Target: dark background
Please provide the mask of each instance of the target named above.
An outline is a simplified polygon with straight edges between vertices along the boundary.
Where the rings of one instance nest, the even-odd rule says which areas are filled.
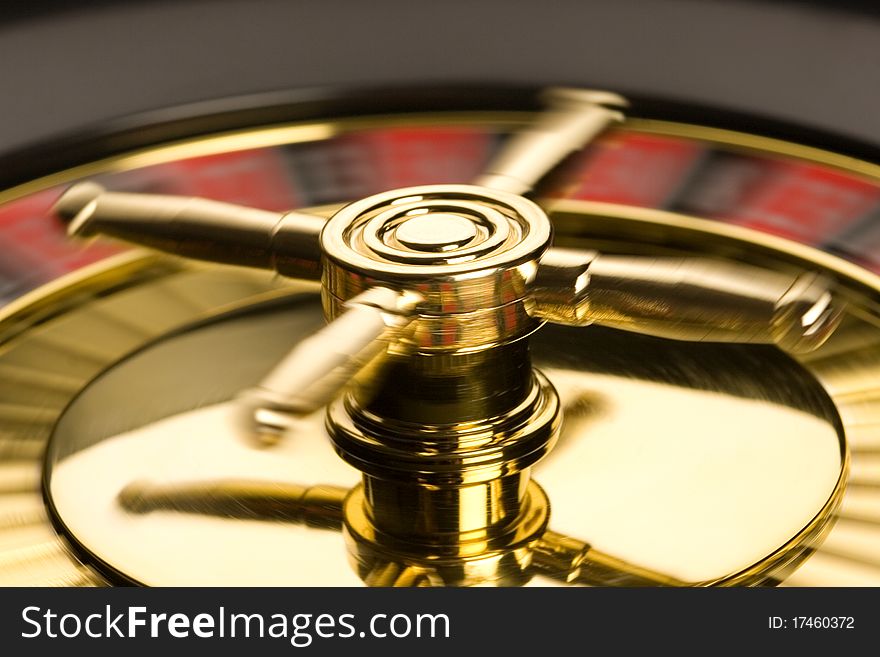
[[[426,2],[399,0],[152,0],[63,2],[44,0],[4,5],[0,20],[0,155],[138,112],[217,98],[282,89],[341,88],[369,85],[480,83],[525,85],[578,84],[741,111],[880,143],[880,15],[876,4],[849,1],[777,2],[758,0],[497,0]]]

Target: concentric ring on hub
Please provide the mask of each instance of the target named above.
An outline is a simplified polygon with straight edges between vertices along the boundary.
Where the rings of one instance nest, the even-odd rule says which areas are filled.
[[[452,264],[485,256],[503,247],[512,237],[516,239],[524,234],[522,228],[514,224],[512,231],[510,218],[488,205],[466,201],[431,200],[397,205],[376,215],[365,224],[361,236],[366,247],[374,254],[388,260],[410,264]]]
[[[417,279],[443,277],[477,270],[514,267],[539,257],[551,242],[552,230],[548,218],[536,204],[520,196],[471,185],[432,185],[400,189],[379,194],[348,205],[328,221],[321,235],[322,246],[326,256],[344,270],[375,278],[407,276]],[[425,231],[431,215],[443,225]],[[411,220],[417,222],[408,230],[403,228]]]

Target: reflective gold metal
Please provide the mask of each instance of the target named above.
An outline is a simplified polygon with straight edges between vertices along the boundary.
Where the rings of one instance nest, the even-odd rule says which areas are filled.
[[[123,239],[133,238],[146,246],[176,253],[181,256],[230,264],[273,269],[293,278],[316,279],[320,277],[320,253],[318,238],[325,222],[323,218],[297,212],[277,213],[199,198],[108,192],[95,183],[86,182],[73,186],[57,201],[54,210],[68,225],[68,233],[73,236],[88,236],[100,233]]]
[[[522,583],[545,577],[568,582],[627,585],[664,584],[751,584],[781,579],[822,541],[842,500],[848,457],[836,412],[823,407],[812,376],[802,380],[786,359],[761,350],[759,360],[749,360],[747,350],[769,347],[729,347],[744,350],[725,355],[722,347],[694,348],[691,360],[674,351],[674,343],[652,343],[650,338],[624,337],[622,342],[592,328],[554,329],[556,356],[548,358],[537,333],[538,363],[557,391],[540,374],[532,374],[526,339],[503,339],[515,335],[495,331],[490,348],[472,342],[463,348],[456,341],[463,327],[471,331],[467,312],[436,334],[441,344],[413,339],[415,357],[396,351],[406,340],[389,347],[391,357],[375,378],[383,385],[359,389],[356,385],[332,404],[331,427],[341,455],[368,470],[363,485],[352,489],[344,504],[352,508],[344,514],[348,542],[358,575],[370,585]],[[138,489],[130,479],[122,486],[95,481],[93,488],[85,489],[82,472],[94,472],[90,467],[76,474],[77,466],[102,448],[111,462],[133,468],[150,453],[170,449],[179,439],[193,435],[192,425],[183,416],[177,431],[174,420],[154,429],[149,441],[135,435],[105,435],[106,440],[58,462],[50,482],[52,496],[60,506],[58,516],[70,523],[71,534],[112,566],[131,574],[138,582],[167,583],[197,579],[199,559],[174,550],[174,532],[181,531],[180,539],[200,546],[241,531],[230,520],[234,500],[244,500],[243,515],[253,514],[252,542],[277,535],[278,521],[298,523],[306,516],[309,524],[329,528],[342,517],[341,490],[349,490],[357,478],[355,473],[322,456],[316,459],[298,452],[294,459],[283,442],[273,452],[258,452],[261,457],[223,442],[225,422],[203,425],[207,440],[193,445],[189,455],[204,454],[213,439],[218,462],[236,465],[235,471],[264,472],[270,481],[232,480],[215,467],[204,463],[205,483],[193,482],[185,466],[169,475],[171,483],[153,482]],[[744,421],[752,412],[766,420],[790,423],[809,435],[817,450],[799,448],[810,456],[811,481],[800,482],[816,504],[797,493],[803,504],[793,516],[781,513],[761,519],[769,525],[780,517],[794,522],[775,533],[755,531],[754,551],[724,558],[703,548],[705,570],[689,569],[686,549],[674,557],[647,543],[624,555],[607,549],[621,538],[602,524],[603,512],[621,524],[646,521],[640,508],[651,508],[651,498],[627,500],[627,485],[635,489],[660,465],[668,470],[689,450],[704,448],[687,434],[689,419],[668,425],[648,412],[641,423],[645,433],[656,433],[655,445],[682,446],[678,455],[668,454],[650,463],[618,458],[649,443],[632,443],[632,425],[619,424],[625,417],[620,408],[637,409],[636,401],[655,403],[659,409],[675,401],[675,392],[686,389],[689,407],[723,402]],[[612,290],[619,281],[640,286],[650,262],[619,261],[626,265],[623,277],[619,269],[590,278],[593,258],[583,256],[601,237],[606,262],[620,256],[607,247],[609,237],[631,245],[644,239],[638,226],[653,222],[678,239],[663,239],[664,247],[679,243],[683,254],[734,254],[738,244],[750,263],[763,268],[773,283],[754,295],[757,319],[754,332],[762,334],[761,341],[780,341],[774,323],[786,303],[783,280],[794,284],[804,267],[819,263],[822,270],[838,275],[840,296],[848,301],[843,328],[804,362],[828,386],[835,403],[846,404],[836,391],[852,391],[851,378],[836,376],[832,364],[841,362],[834,354],[856,323],[873,336],[878,326],[863,318],[871,315],[871,294],[876,295],[876,280],[865,272],[822,253],[742,230],[634,208],[623,209],[600,204],[562,204],[559,224],[565,237],[558,246],[529,261],[514,291],[516,305],[526,311],[513,317],[512,327],[536,326],[545,317],[581,325],[591,308],[604,308],[604,290]],[[376,257],[400,265],[400,257],[416,268],[433,266],[458,250],[476,249],[466,257],[483,257],[478,246],[488,240],[486,225],[500,225],[490,210],[504,214],[495,201],[502,193],[481,189],[476,208],[431,206],[436,221],[428,227],[422,214],[387,216],[374,223],[387,230],[368,233],[371,244],[359,239],[356,247]],[[104,513],[105,494],[112,490],[112,504],[119,502],[135,514],[123,521],[132,534],[129,540],[154,535],[157,527],[165,527],[168,546],[152,546],[159,551],[152,561],[148,553],[135,557],[129,548],[94,528],[75,509],[93,508],[99,525],[109,530]],[[614,463],[626,465],[612,470],[625,485],[607,488],[606,500],[592,493],[579,499],[569,497],[560,486],[565,462],[587,480]],[[786,330],[800,323],[808,338],[813,332],[803,318],[814,318],[817,326],[830,326],[825,289],[797,297],[805,302],[798,312],[785,323]],[[745,373],[737,374],[736,362],[773,364],[791,398],[772,400],[771,387],[756,386]],[[617,302],[606,302],[611,310],[595,311],[597,316],[622,326],[636,317],[649,323],[663,317],[655,300],[622,309]],[[96,289],[118,285],[133,274],[146,291],[152,281],[175,277],[144,270],[132,256],[125,276],[110,267],[88,283]],[[703,290],[680,308],[697,308],[700,327],[721,330],[733,320],[705,306]],[[240,271],[224,282],[209,283],[214,274],[205,273],[205,291],[228,287],[231,280],[259,281],[251,292],[237,295],[249,305],[272,287],[267,278],[249,278]],[[291,434],[290,449],[322,444],[322,425],[310,416]],[[42,301],[34,299],[10,312],[0,328],[32,327]],[[772,426],[763,434],[761,425],[751,427],[765,441],[771,471],[788,471],[771,460],[788,452],[783,437],[777,447]],[[565,331],[578,331],[575,345],[596,344],[599,351],[573,365],[566,354]],[[444,450],[455,457],[447,472],[440,467],[421,472],[406,459],[415,455],[442,460],[436,456]],[[266,580],[259,580],[260,564],[240,564],[246,571],[231,576],[249,577],[248,582],[271,581],[283,562],[269,558],[265,564]],[[342,301],[374,286],[359,287],[353,283],[340,287],[343,292],[324,306],[332,316],[340,313]],[[43,306],[55,312],[66,303],[75,309],[83,297],[69,297],[69,289],[63,285]],[[691,369],[661,374],[639,369],[644,362],[685,362]],[[563,533],[547,531],[546,495],[528,477],[534,469],[554,501],[553,521],[549,524]],[[553,265],[561,247],[576,249],[573,270]],[[533,464],[553,446],[563,406],[567,417],[559,446],[540,464]],[[71,414],[60,437],[89,434],[88,424],[76,424]],[[697,527],[676,546],[708,545]],[[620,353],[621,370],[612,370],[596,353]],[[328,473],[334,488],[316,489],[310,475]],[[683,525],[676,525],[678,509],[670,507],[666,520],[671,538]],[[577,296],[585,289],[577,280],[588,278],[601,299]],[[725,390],[708,372],[722,372],[727,382],[737,381],[735,389]],[[183,512],[192,532],[160,510]],[[741,499],[741,506],[759,513],[774,511]],[[221,576],[203,563],[203,582]],[[637,296],[658,292],[654,288],[636,287]],[[180,554],[176,562],[162,561],[160,554]],[[758,409],[755,399],[769,401],[773,409]],[[336,565],[320,570],[345,578]],[[723,281],[734,281],[745,269],[722,270],[735,274]],[[464,480],[443,476],[458,471],[469,474]],[[431,304],[417,306],[419,322]],[[467,304],[471,298],[452,295],[455,303]],[[663,544],[666,535],[651,535],[653,543]],[[705,373],[700,371],[700,354],[707,356]],[[582,526],[571,519],[584,514],[588,521]],[[316,540],[318,554],[330,543]],[[741,294],[744,290],[734,284],[729,294]],[[660,291],[664,302],[676,294]],[[203,522],[195,514],[217,516]],[[253,336],[243,342],[256,349]],[[481,326],[499,325],[496,317]],[[279,499],[287,511],[270,502]],[[385,272],[372,283],[385,282]],[[617,217],[612,226],[604,216]],[[781,340],[789,348],[797,341]],[[628,437],[609,442],[608,436]],[[28,340],[37,339],[36,333],[28,333]],[[190,310],[190,319],[202,311]],[[668,281],[669,268],[660,278]],[[24,361],[10,361],[12,368]]]
[[[268,482],[257,480],[236,480],[230,479],[171,486],[158,485],[147,481],[135,481],[121,490],[118,499],[121,506],[132,513],[141,514],[164,510],[187,513],[213,514],[223,518],[274,520],[323,529],[339,529],[342,523],[342,504],[349,491],[343,487],[324,485],[302,486],[289,483]]]
[[[413,312],[422,299],[418,293],[398,291],[383,287],[374,287],[361,293],[344,304],[345,312],[322,330],[300,343],[256,386],[243,392],[240,399],[243,426],[247,434],[259,436],[265,442],[273,443],[291,427],[292,416],[306,415],[326,406],[347,385],[371,389],[389,357],[388,345],[394,343],[396,356],[405,355],[408,334],[415,318]]]
[[[420,573],[416,580],[455,585],[522,583],[507,579],[512,572],[525,574],[531,562],[529,546],[543,535],[548,519],[547,499],[529,479],[530,471],[555,443],[562,419],[555,388],[532,367],[526,339],[545,320],[580,325],[597,322],[679,339],[775,343],[791,350],[813,350],[825,341],[842,316],[826,281],[812,274],[795,278],[740,265],[688,259],[662,260],[550,249],[552,228],[542,209],[522,196],[566,157],[620,116],[601,104],[624,102],[612,94],[566,90],[550,93],[550,110],[512,139],[477,185],[440,185],[405,188],[372,196],[343,207],[319,230],[322,300],[330,325],[292,351],[255,387],[241,395],[239,406],[247,433],[274,443],[300,418],[328,403],[327,428],[338,455],[363,474],[363,485],[352,492],[343,508],[348,545],[357,571],[364,580],[387,579],[387,564]],[[197,199],[111,194],[87,183],[70,189],[55,207],[72,234],[101,231],[179,254],[299,273],[314,273],[318,218],[274,214]],[[367,368],[369,385],[347,385]]]
[[[304,461],[301,450],[305,448],[306,443],[316,447],[320,446],[323,440],[319,428],[319,424],[316,424],[314,431],[318,431],[314,435],[303,433],[302,428],[291,436],[291,447],[297,448],[295,454],[301,454],[293,461],[287,460],[283,454],[276,451],[265,453],[264,457],[268,459],[259,471],[264,473],[272,479],[279,478],[279,474],[272,474],[278,469],[266,470],[266,464],[275,462],[279,466],[290,469],[293,465],[294,469],[290,471],[293,476],[297,476],[295,468],[298,462],[310,469],[300,471],[306,476],[305,480],[309,482],[308,473],[316,469],[318,475],[323,474],[330,476],[329,480],[333,482],[340,482],[351,481],[350,475],[345,475],[341,472],[337,475],[333,475],[333,469],[329,467],[332,461],[326,461],[318,468],[308,465],[316,462],[308,457]],[[570,440],[576,440],[579,445],[590,446],[590,441],[585,441],[590,434],[595,434],[596,430],[587,427],[586,432],[580,428],[582,420],[582,413],[579,409],[581,408],[578,395],[572,397],[570,392],[568,392],[568,383],[563,388],[562,395],[567,407],[567,413],[569,417],[567,433],[563,433],[563,444],[558,449],[554,451],[553,463],[557,463],[561,464],[567,461],[571,461],[576,470],[581,470],[590,462],[582,460],[585,458],[595,461],[599,455],[580,457],[571,454],[565,456],[567,449],[570,449],[571,445]],[[539,470],[539,475],[543,481],[548,482],[552,484],[551,489],[557,491],[555,496],[560,504],[556,505],[559,517],[554,524],[570,535],[578,536],[582,538],[586,536],[591,538],[594,536],[600,538],[600,542],[608,542],[601,538],[601,532],[597,535],[594,531],[587,534],[590,523],[580,526],[572,525],[569,520],[566,520],[566,516],[571,514],[565,513],[566,504],[564,499],[561,495],[561,491],[558,487],[559,475],[554,475],[554,468],[547,469],[542,467]],[[182,436],[192,435],[192,429],[185,429],[183,434],[176,435],[174,431],[169,428],[157,425],[154,431],[154,438],[143,443],[150,453],[166,454],[163,460],[175,453],[173,445],[181,440]],[[81,521],[77,520],[73,510],[79,504],[76,497],[70,497],[72,490],[64,485],[64,478],[54,477],[54,482],[53,487],[56,491],[56,495],[58,499],[64,501],[62,516],[69,519],[77,529],[76,533],[81,535],[83,529]],[[802,559],[808,553],[808,549],[804,549],[803,546],[811,546],[815,547],[817,539],[822,537],[813,529],[809,528],[801,533],[796,532],[794,537],[791,541],[791,546],[779,551],[777,554],[780,559],[784,557],[790,559],[792,554],[800,554]],[[198,568],[194,569],[194,564],[190,563],[178,549],[175,552],[176,557],[169,559],[162,559],[160,554],[156,552],[155,557],[160,559],[161,569],[172,569],[176,575],[169,574],[178,581],[192,581],[192,579],[184,575],[185,572],[189,572],[193,575],[198,574]],[[833,511],[839,505],[840,497],[839,493],[843,490],[842,486],[843,476],[841,478],[837,489],[838,493],[829,498],[825,506],[816,516],[817,527],[823,527],[827,530]],[[220,457],[224,450],[220,448],[226,443],[222,438],[222,432],[218,434],[216,430],[212,430],[205,426],[201,430],[206,432],[205,437],[204,448],[212,452],[216,457]],[[643,408],[646,400],[644,392],[640,392],[638,397],[628,398],[619,398],[619,401],[614,402],[616,408],[619,403],[620,409],[630,409]],[[558,362],[550,361],[545,361],[546,356],[540,355],[539,365],[550,373],[557,382],[565,382],[564,372],[559,369]],[[774,563],[778,560],[775,556],[772,561],[761,561],[755,564],[754,571],[755,575],[750,576],[750,579],[743,579],[735,580],[746,583],[750,582],[763,581],[760,574],[770,572],[768,567],[770,563]],[[146,571],[143,571],[144,565],[137,565],[136,563],[129,561],[126,570],[133,573],[141,573],[137,578],[148,582],[157,583],[170,580],[163,580],[161,577],[157,579],[155,575],[147,575]],[[212,513],[210,510],[212,504],[208,498],[201,498],[194,496],[190,500],[190,507],[194,512],[201,513]],[[712,371],[717,371],[725,377],[730,377],[729,373],[724,374],[729,370],[731,365],[723,362],[706,363],[707,372]],[[645,476],[637,473],[641,472],[650,472],[650,470],[644,470],[644,466],[651,466],[647,463],[641,465],[637,462],[630,462],[627,466],[627,470],[631,471],[632,475],[626,475],[626,478],[634,477]],[[108,543],[106,537],[92,544],[99,553],[107,554],[111,554],[113,549]],[[240,455],[236,452],[228,455],[229,463],[238,463],[234,471],[245,472],[241,468],[245,465]],[[756,425],[755,429],[758,435],[762,435],[762,439],[768,447],[771,443],[767,442],[768,437],[777,435],[772,427],[765,428],[769,433],[765,435],[761,434],[760,425]],[[751,384],[748,372],[748,363],[743,365],[743,386],[742,390],[746,391]],[[628,583],[635,584],[644,581],[635,576],[621,576],[617,580],[618,583]],[[648,358],[641,357],[637,354],[633,354],[634,359],[632,360],[633,364],[646,361],[649,362],[664,352],[662,350],[655,352],[655,356]],[[601,471],[602,468],[608,468],[608,455],[598,460],[596,464],[599,470],[592,469],[591,471]],[[381,571],[387,574],[393,571],[408,572],[412,575],[412,568],[408,570],[399,568],[395,566],[388,566],[386,569]],[[100,499],[103,494],[97,487],[87,494],[91,499],[96,500]],[[632,512],[636,507],[630,507],[629,511],[625,512],[621,510],[616,516],[619,522],[621,518],[632,517]],[[332,572],[338,572],[339,565],[331,566],[329,564],[321,569],[326,578],[327,573]],[[169,520],[163,520],[157,515],[155,520],[150,522],[149,526],[157,525],[162,526]],[[651,544],[657,541],[656,537],[647,542],[641,541],[644,545],[647,552],[652,552]],[[556,348],[561,349],[560,354],[564,354],[568,348],[564,343],[558,345],[558,339],[554,339]],[[398,578],[390,578],[392,583],[398,583],[415,580],[407,577]],[[250,574],[246,576],[251,581],[261,581],[253,570],[247,570]],[[390,576],[384,580],[375,575],[368,581],[373,583],[388,582]],[[599,348],[605,349],[609,349],[609,353],[618,351],[618,347],[614,346],[615,342]],[[109,529],[114,526],[113,522],[108,523],[107,519],[99,520],[100,525]],[[784,472],[784,469],[779,467],[782,463],[771,461],[776,464],[771,467],[778,473]],[[111,457],[116,464],[128,462],[125,457]],[[534,571],[534,576],[543,576],[547,575],[546,569],[538,569]],[[187,524],[192,526],[194,530],[201,525],[196,524],[195,519],[191,518],[186,521]],[[148,513],[146,517],[140,514],[134,517],[145,519],[137,521],[139,524],[154,516]],[[197,534],[187,540],[193,541],[202,532],[208,531],[208,527],[202,527]],[[69,435],[83,435],[84,426],[77,429],[72,429],[75,433]],[[242,495],[241,487],[231,489],[235,496]],[[266,491],[265,487],[261,488],[255,488],[255,497],[259,498],[261,491]],[[744,534],[738,539],[744,545],[748,543],[747,539],[748,535]],[[674,580],[685,581],[690,583],[694,582],[686,577],[671,578]],[[205,453],[202,448],[194,445],[192,449],[197,453]],[[83,490],[84,486],[81,480],[76,486],[75,490]],[[701,357],[699,351],[693,353],[697,363]],[[610,228],[619,227],[619,221],[607,225]],[[699,536],[699,533],[695,534],[692,533],[687,540],[693,540]],[[211,495],[222,497],[223,493],[215,490]],[[262,534],[258,531],[253,540],[269,540],[257,538]],[[565,437],[575,431],[575,435],[581,435],[577,438],[571,437]],[[651,423],[655,425],[655,431],[661,428],[656,426],[656,421],[652,422],[647,418],[649,421],[648,427]],[[156,547],[154,545],[146,554],[148,557],[150,553],[155,551]],[[682,427],[681,423],[676,423],[672,425],[680,430]],[[633,501],[642,506],[647,500],[642,499],[641,501]],[[302,573],[301,568],[295,568],[291,572]],[[563,580],[566,579],[557,573],[554,578]],[[313,541],[318,539],[304,537],[301,540]],[[264,565],[268,568],[275,568],[269,564],[275,562],[271,561]],[[280,477],[279,481],[289,481],[288,477]],[[600,411],[599,418],[603,417],[607,412]],[[579,515],[583,511],[577,512],[577,505],[572,509]],[[143,538],[139,547],[143,554]],[[545,349],[542,348],[539,355],[547,353]],[[233,549],[235,544],[228,544],[228,549]],[[725,579],[716,580],[716,583],[724,583]],[[745,500],[741,500],[737,503],[744,506]],[[148,462],[143,465],[149,471],[149,464]],[[578,331],[590,330],[592,329],[570,329]],[[634,565],[633,568],[638,570],[645,567],[640,565],[637,569]],[[271,576],[277,579],[278,573],[276,572]],[[588,384],[585,383],[578,384],[578,388]],[[671,434],[664,440],[669,440],[673,438]],[[684,365],[686,371],[694,371],[686,369],[691,366]],[[204,561],[205,555],[202,551],[201,558]],[[278,486],[278,490],[283,490],[284,486]],[[129,532],[137,525],[132,525],[128,532]],[[343,581],[331,578],[329,581]],[[423,578],[419,580],[424,584],[426,580]],[[595,406],[599,402],[589,402]],[[210,478],[210,470],[205,472]],[[714,353],[714,350],[710,350],[705,353]],[[748,416],[744,414],[741,420],[745,419]],[[582,579],[577,579],[573,581],[587,581]],[[204,344],[201,340],[195,344]],[[145,460],[141,457],[135,457],[139,460]],[[173,531],[166,528],[164,532]],[[698,528],[694,527],[693,530],[698,532]],[[121,536],[126,535],[126,532],[122,532]],[[66,468],[72,474],[73,470]],[[134,541],[134,535],[129,534]],[[603,403],[599,403],[600,410]],[[174,532],[180,531],[180,529],[175,529]],[[752,540],[758,539],[755,535]],[[135,443],[130,443],[133,448]],[[186,475],[182,481],[186,481]],[[204,536],[210,536],[210,532]],[[188,536],[184,532],[183,537]],[[123,559],[122,564],[127,563]],[[538,563],[534,559],[532,563]],[[559,457],[555,456],[558,451]],[[335,553],[331,550],[330,555]],[[258,564],[252,563],[253,567]],[[671,576],[665,575],[666,579]],[[562,362],[568,361],[564,358]],[[319,549],[316,542],[315,547]],[[188,568],[190,570],[179,570]],[[114,387],[118,388],[120,386],[116,385]],[[744,412],[747,407],[743,407]],[[793,415],[789,421],[795,417]],[[517,566],[518,570],[522,566]],[[792,495],[796,494],[793,490]],[[493,350],[487,350],[488,353]],[[680,528],[674,531],[680,531]],[[240,530],[234,530],[240,533]],[[264,544],[268,546],[269,542]],[[304,581],[301,579],[295,581]],[[194,547],[199,544],[195,543]],[[325,578],[323,581],[328,582]],[[616,442],[620,442],[619,438]],[[119,447],[123,447],[120,443]],[[228,495],[225,499],[229,499]],[[633,563],[630,559],[629,563]],[[228,577],[228,574],[223,577]]]
[[[438,185],[397,190],[377,195],[348,205],[331,217],[320,237],[325,259],[323,281],[325,309],[332,319],[345,301],[374,285],[390,285],[412,290],[423,298],[417,309],[419,320],[414,338],[420,352],[484,349],[523,337],[539,326],[527,313],[527,287],[533,277],[538,260],[551,242],[551,222],[537,205],[523,197],[473,186],[459,185]],[[422,227],[440,216],[437,242],[428,244],[429,232],[414,249],[397,238],[401,230],[405,241],[414,221]],[[463,227],[468,226],[474,237],[458,245],[449,243],[443,229],[454,222],[452,241],[457,240]]]
[[[605,91],[559,88],[545,91],[543,96],[547,109],[529,128],[520,132],[512,138],[505,148],[488,166],[486,172],[477,179],[476,185],[517,194],[525,194],[531,191],[544,176],[568,155],[580,149],[613,123],[623,121],[624,115],[615,108],[628,107],[628,101],[619,95]]]
[[[735,342],[775,343],[792,352],[812,351],[824,343],[841,319],[841,308],[832,298],[830,281],[813,273],[803,274],[796,278],[759,268],[715,260],[692,258],[638,258],[554,248],[541,259],[532,293],[535,304],[534,314],[551,321],[576,325],[596,323],[672,339]]]
[[[369,493],[365,486],[358,486],[349,493],[344,505],[344,534],[352,566],[367,585],[404,586],[520,586],[527,583],[535,573],[531,569],[533,545],[545,532],[549,516],[549,501],[538,484],[527,482],[516,504],[517,514],[502,525],[446,534],[440,526],[434,533],[410,534],[386,533],[377,522],[376,514],[388,508],[368,499]],[[489,508],[497,507],[499,494],[491,495],[489,499],[471,499],[469,494],[461,494],[452,507],[476,509],[480,502],[489,502]],[[401,577],[399,572],[418,573],[415,584]],[[388,573],[389,567],[395,575],[391,582],[379,573]],[[423,508],[432,508],[429,502]]]
[[[678,463],[698,463],[714,451],[701,455],[706,446],[716,445],[722,457],[725,444],[742,452],[746,461],[726,458],[719,473],[727,472],[740,487],[754,487],[756,507],[743,495],[719,489],[709,481],[700,484],[700,496],[711,501],[722,520],[725,501],[731,493],[737,509],[770,512],[765,521],[756,516],[749,520],[735,542],[742,552],[733,561],[712,552],[723,546],[713,544],[699,524],[694,525],[674,507],[667,507],[661,525],[667,525],[668,538],[649,531],[650,541],[639,540],[640,551],[622,561],[615,580],[608,572],[604,580],[580,577],[571,583],[644,584],[645,570],[661,582],[699,583],[687,576],[695,555],[700,555],[703,572],[714,573],[705,583],[759,583],[780,569],[774,565],[806,557],[829,527],[843,491],[844,474],[836,456],[834,464],[804,441],[799,448],[802,456],[810,455],[810,466],[786,462],[791,450],[785,446],[792,436],[792,422],[801,422],[799,434],[816,431],[808,417],[825,411],[810,406],[814,395],[808,383],[801,394],[784,360],[769,358],[773,352],[761,351],[751,356],[744,346],[726,356],[711,345],[696,350],[680,348],[671,352],[665,342],[652,343],[648,352],[625,333],[610,341],[600,334],[580,335],[591,328],[575,328],[537,342],[537,361],[559,387],[568,418],[561,444],[535,470],[555,499],[552,527],[572,537],[569,546],[582,544],[585,538],[606,548],[591,547],[593,557],[605,564],[616,564],[613,558],[599,559],[601,552],[608,553],[610,529],[634,522],[636,529],[656,502],[669,503],[670,497],[653,493],[658,500],[642,497],[630,499],[626,489],[650,480],[655,470],[664,473],[657,483],[667,490]],[[211,422],[197,419],[214,410],[208,408],[189,419],[184,415],[137,430],[132,435],[108,436],[106,440],[60,461],[50,481],[60,513],[77,537],[117,567],[146,583],[227,581],[275,583],[345,583],[338,535],[327,534],[327,539],[282,528],[275,512],[265,511],[272,499],[285,498],[286,490],[298,491],[325,480],[344,488],[354,484],[355,471],[337,469],[332,455],[323,450],[326,438],[316,417],[271,451],[249,449],[237,440],[230,424],[220,418]],[[717,397],[737,418],[735,429],[754,433],[755,445],[761,444],[775,481],[763,485],[760,478],[747,474],[758,452],[716,436],[703,447],[687,435],[715,427],[712,417],[676,418],[667,424],[654,415],[634,414],[631,409],[668,405],[675,397],[668,394],[681,390],[681,403],[691,408],[704,406],[713,398],[698,391],[700,386],[728,385],[737,380],[734,397]],[[162,390],[165,378],[178,376],[168,365],[180,359],[172,353],[164,362],[144,352],[142,363],[154,363],[148,371],[133,369],[125,378],[113,377],[84,395],[60,426],[59,446],[76,437],[85,438],[95,430],[89,407],[106,408],[111,402],[105,395],[141,396],[140,388],[148,383],[151,389]],[[164,507],[167,511],[177,507],[179,516],[160,513],[106,516],[104,499],[110,512],[118,495],[134,480],[162,472],[167,492],[189,488],[189,494]],[[197,331],[174,353],[190,353],[197,344],[209,360],[214,352],[247,354],[258,373],[273,353],[283,353],[286,333],[275,331],[272,350],[260,356],[253,349],[270,341],[255,319],[246,319],[258,332],[244,335],[234,324],[217,326],[240,346],[232,349]],[[800,421],[798,412],[778,416],[782,425],[765,424],[774,414],[750,417],[757,409],[746,400],[737,401],[737,394],[752,395],[754,363],[760,363],[769,384],[756,394],[768,395],[781,380],[785,396],[792,395],[785,404],[810,409]],[[784,549],[772,550],[773,538],[758,530],[761,522],[776,523],[792,519],[786,505],[798,498],[816,519],[801,531],[779,527],[781,535],[792,537]],[[625,456],[635,437],[632,426],[650,434],[653,443],[671,450],[665,457],[644,461]],[[525,575],[521,573],[527,557],[504,562],[532,583],[548,583],[547,577],[564,582],[570,573],[539,566],[535,552]],[[368,576],[371,583],[401,584],[409,581],[430,582],[423,574],[416,578],[409,577],[419,566],[386,565]],[[586,374],[598,364],[589,365],[590,343],[626,367],[613,380]],[[608,474],[619,479],[617,488],[609,488],[599,497],[580,497],[570,486],[577,481],[586,483],[610,468]],[[680,364],[682,374],[657,388],[640,368],[651,363],[663,363],[664,357]],[[247,526],[222,511],[236,496],[243,501],[243,508],[255,511]],[[224,546],[217,556],[221,563],[238,563],[237,572],[213,570],[206,545]],[[177,380],[181,388],[167,388],[170,400],[186,389],[197,396],[203,387],[191,382]],[[682,555],[659,558],[652,555],[668,540],[674,541]],[[321,577],[310,581],[300,559],[327,564],[319,569]],[[260,544],[262,560],[237,561],[238,542],[244,555],[252,551],[251,545]],[[611,526],[600,521],[590,507],[614,508]],[[817,434],[818,445],[840,446],[832,426],[827,434]],[[745,549],[750,545],[773,553],[753,563]],[[804,488],[780,494],[775,482],[791,475],[790,485]],[[820,509],[803,494],[825,494],[835,491]],[[626,380],[645,379],[646,385],[634,390],[634,397],[626,396]],[[232,485],[223,471],[259,479]],[[819,483],[816,474],[834,472],[836,485]],[[584,350],[589,360],[578,366],[574,360],[577,350]],[[724,572],[738,563],[749,567],[740,574]],[[158,480],[152,483],[152,500],[161,499]],[[401,497],[398,504],[412,509],[417,500]],[[169,403],[160,395],[152,403],[161,407]],[[293,516],[297,515],[295,493],[290,494]],[[195,487],[194,472],[208,480]],[[193,471],[190,458],[201,459],[198,471]],[[168,547],[146,537],[162,536]],[[186,409],[193,403],[183,399],[175,402]],[[228,289],[230,277],[216,282]],[[673,574],[664,573],[663,558]],[[129,414],[136,427],[143,421]],[[115,369],[121,374],[129,367],[124,365]],[[99,463],[116,464],[108,470]],[[615,440],[605,443],[609,431]],[[391,578],[389,573],[410,574]],[[214,377],[209,370],[199,376]],[[97,317],[90,310],[83,317]],[[333,502],[326,507],[332,516]],[[805,471],[817,473],[803,478]],[[120,552],[126,542],[131,548]],[[602,478],[595,482],[602,489]],[[88,518],[77,511],[88,511]]]
[[[683,581],[630,564],[595,550],[588,543],[551,531],[546,531],[532,546],[533,563],[536,570],[545,573],[549,576],[570,583],[579,583],[594,586],[684,586]]]

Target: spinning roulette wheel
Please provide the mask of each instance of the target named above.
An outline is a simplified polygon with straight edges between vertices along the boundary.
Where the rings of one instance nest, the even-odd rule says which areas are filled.
[[[0,342],[0,583],[7,585],[579,585],[880,585],[880,166],[862,143],[690,104],[604,90],[436,86],[375,91],[261,95],[155,115],[6,155],[0,209],[2,296]]]

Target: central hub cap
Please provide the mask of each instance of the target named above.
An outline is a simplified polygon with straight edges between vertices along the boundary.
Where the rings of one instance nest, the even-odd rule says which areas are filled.
[[[448,251],[460,248],[473,241],[478,235],[477,224],[468,218],[460,215],[448,213],[426,213],[408,217],[394,230],[394,236],[399,243],[415,251],[428,252]]]
[[[540,259],[553,237],[548,217],[536,204],[520,196],[471,185],[436,185],[392,190],[347,205],[329,220],[321,234],[325,310],[331,319],[343,310],[345,301],[376,285],[415,291],[423,297],[417,340],[423,349],[450,351],[493,346],[520,337],[534,329],[537,324],[526,312],[526,292]]]

